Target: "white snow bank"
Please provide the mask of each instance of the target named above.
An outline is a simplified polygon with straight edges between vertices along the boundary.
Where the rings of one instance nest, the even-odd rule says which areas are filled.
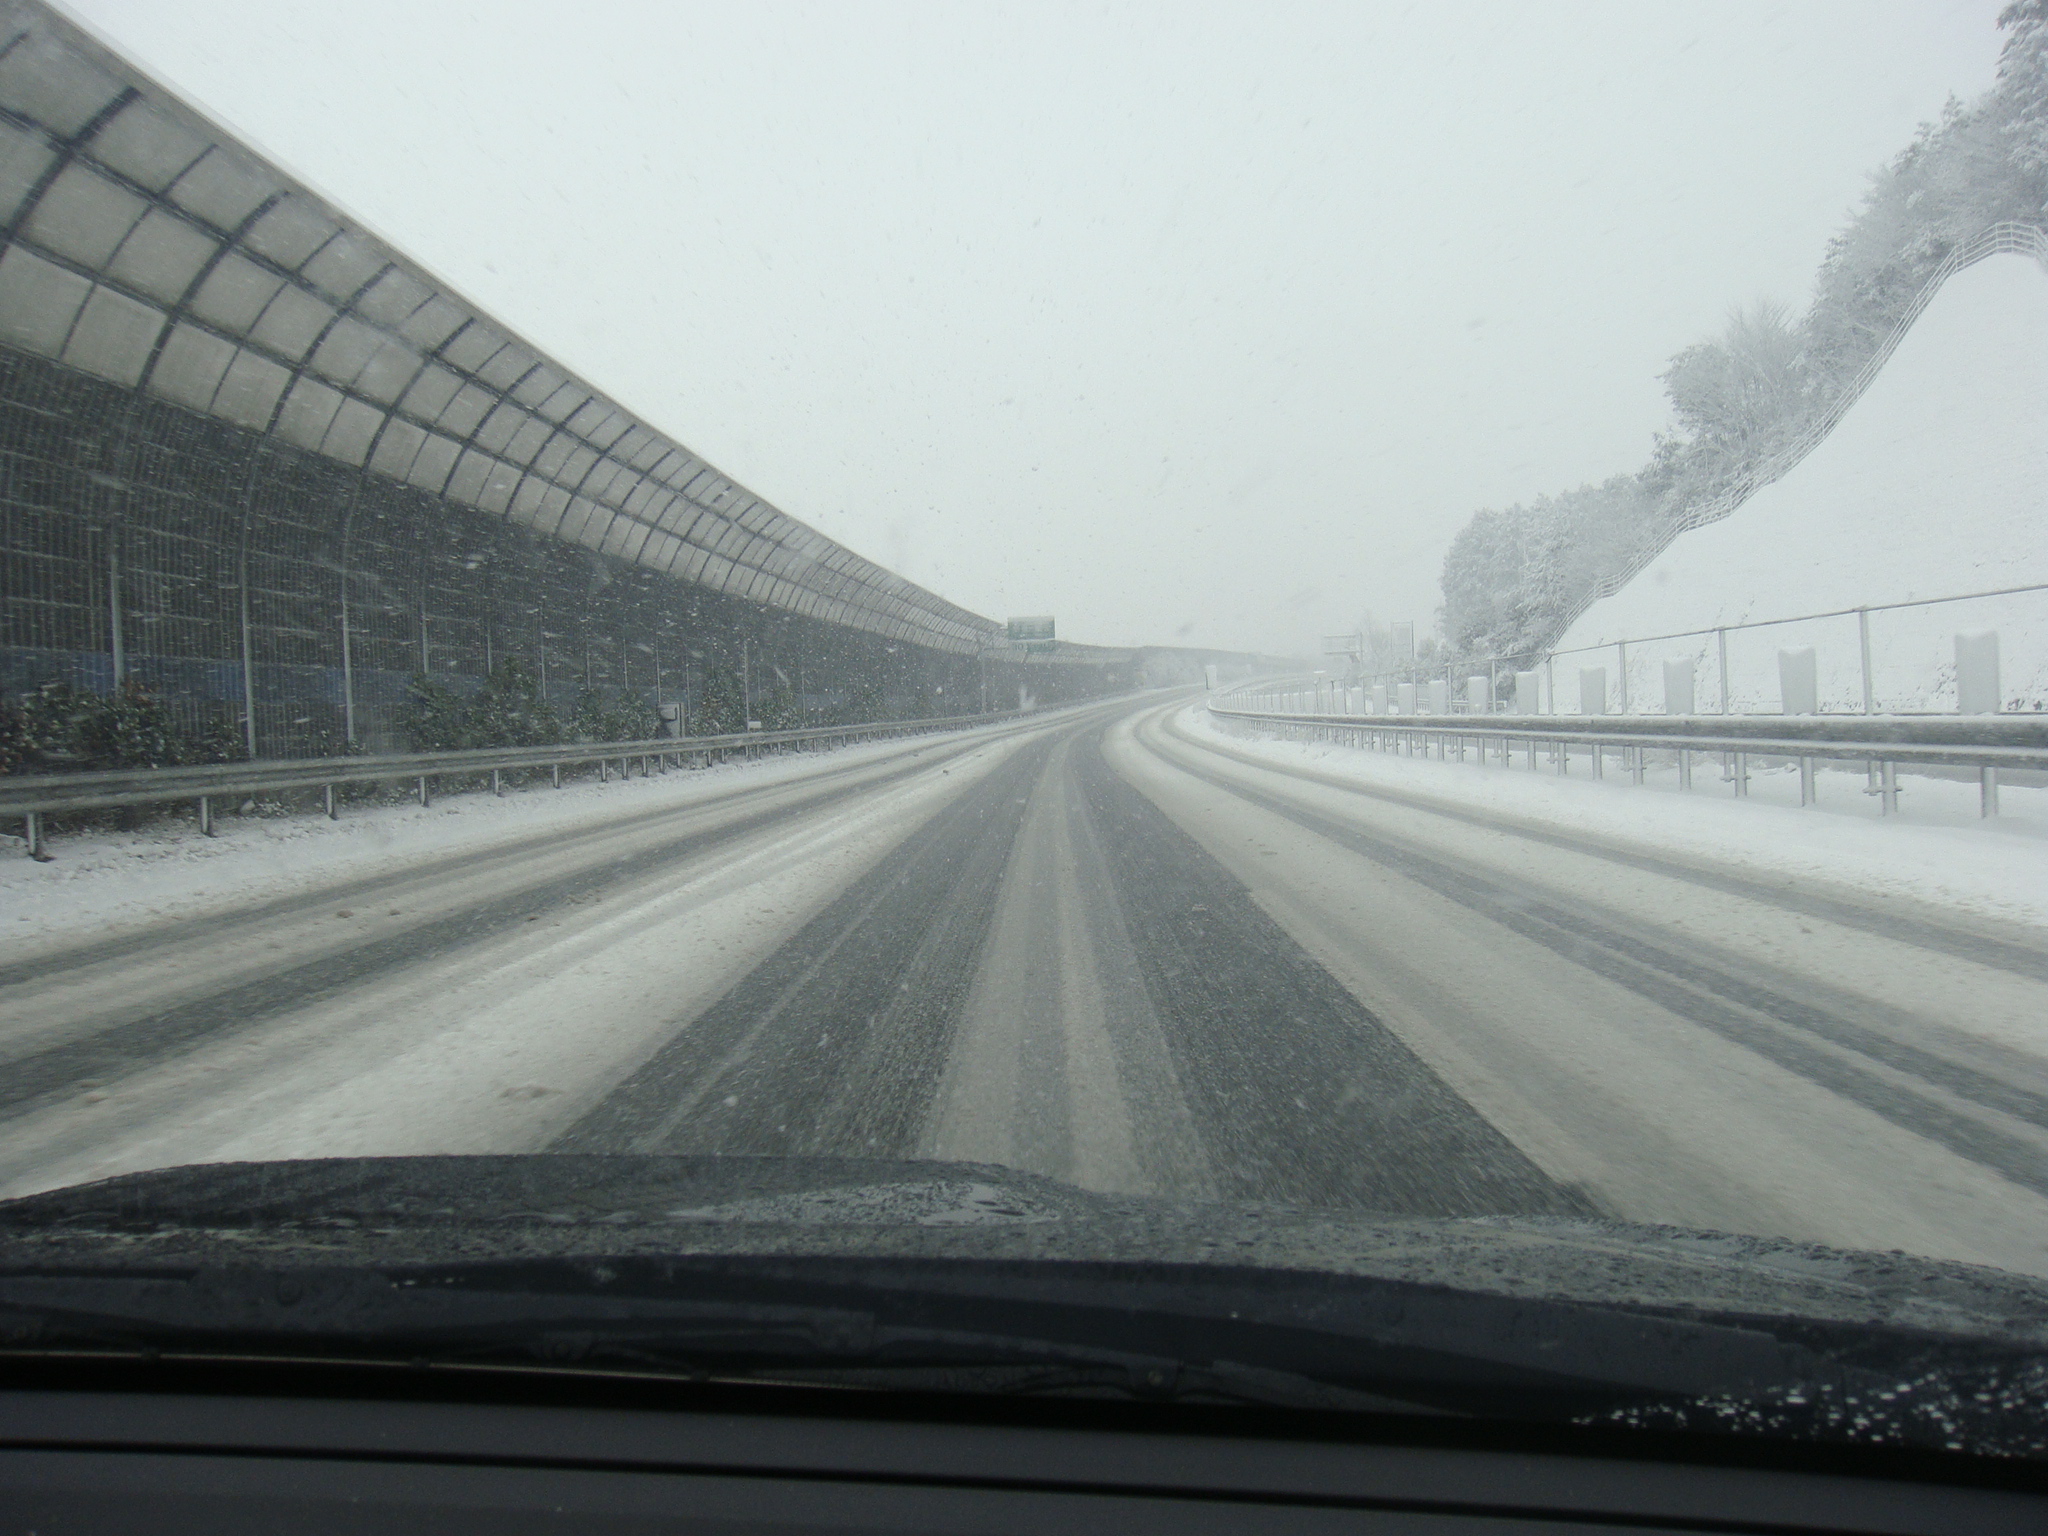
[[[421,859],[463,850],[480,852],[536,834],[608,822],[621,816],[708,800],[740,787],[781,783],[833,767],[916,751],[965,733],[938,733],[803,754],[781,754],[644,778],[569,781],[558,791],[543,783],[495,797],[482,793],[451,795],[423,808],[416,804],[342,806],[338,820],[300,812],[218,818],[218,836],[207,838],[183,815],[158,817],[133,832],[88,831],[51,838],[52,863],[38,863],[23,856],[19,835],[0,840],[0,958],[13,959],[53,943],[69,946],[157,922],[296,894],[399,869]]]
[[[1611,757],[1605,780],[1556,776],[1539,752],[1539,772],[1529,772],[1518,749],[1511,768],[1405,757],[1342,745],[1266,739],[1193,706],[1179,717],[1188,730],[1285,767],[1304,766],[1369,787],[1428,797],[1448,807],[1506,815],[1562,833],[1577,833],[1765,877],[1791,876],[1848,889],[1861,901],[1873,895],[1904,898],[1965,914],[2048,929],[2048,789],[2004,787],[1999,818],[1979,819],[1977,784],[1912,776],[1901,777],[1902,815],[1883,819],[1860,771],[1822,771],[1816,807],[1799,808],[1796,771],[1752,772],[1749,798],[1735,801],[1711,758],[1696,761],[1692,791],[1678,790],[1675,767],[1651,768],[1643,787],[1632,786]],[[1572,773],[1589,775],[1586,757],[1576,755]]]
[[[1865,393],[1828,437],[1781,480],[1759,491],[1726,519],[1685,533],[1619,593],[1592,606],[1561,640],[1555,668],[1558,708],[1577,709],[1580,666],[1605,665],[1611,692],[1619,682],[1615,652],[1565,656],[1566,651],[1677,631],[2048,582],[2048,272],[2029,257],[2001,253],[1948,279]],[[1954,709],[1953,635],[1991,627],[2001,634],[2003,692],[2008,708],[2048,707],[2048,592],[1874,614],[1871,619],[1876,703],[1881,710]],[[1861,709],[1857,620],[1849,617],[1729,635],[1732,704],[1737,711],[1779,708],[1779,647],[1816,647],[1823,709]],[[1629,648],[1629,700],[1637,711],[1663,707],[1662,660],[1693,657],[1701,710],[1718,707],[1718,660],[1712,636]]]

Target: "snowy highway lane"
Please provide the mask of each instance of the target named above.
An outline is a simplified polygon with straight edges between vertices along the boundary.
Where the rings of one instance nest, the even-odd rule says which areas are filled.
[[[173,1162],[314,1155],[563,1150],[924,1156],[1010,1164],[1099,1189],[1447,1215],[1600,1215],[1939,1255],[2048,1274],[2048,940],[1949,911],[1628,848],[1274,762],[1196,727],[1186,701],[1113,703],[813,767],[669,806],[227,914],[164,922],[102,947],[0,967],[0,1187],[10,1194]]]

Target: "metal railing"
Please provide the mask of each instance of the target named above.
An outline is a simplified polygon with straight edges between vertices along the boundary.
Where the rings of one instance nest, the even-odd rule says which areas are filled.
[[[1690,789],[1695,756],[1717,755],[1735,797],[1746,796],[1753,758],[1789,759],[1799,766],[1802,807],[1817,803],[1816,763],[1822,759],[1864,762],[1884,814],[1897,813],[1899,767],[1973,768],[1979,776],[1981,815],[1997,815],[2000,770],[2048,770],[2048,715],[1723,717],[1715,716],[1367,716],[1281,712],[1234,706],[1227,695],[1212,699],[1207,707],[1216,718],[1260,725],[1290,739],[1330,741],[1374,750],[1463,762],[1471,745],[1480,767],[1496,752],[1503,767],[1520,750],[1532,771],[1543,754],[1561,777],[1570,773],[1573,748],[1582,748],[1592,778],[1603,778],[1609,754],[1619,753],[1623,772],[1642,785],[1650,753],[1674,754],[1681,788]]]
[[[1717,662],[1718,715],[1733,713],[1733,694],[1727,637],[1745,632],[1852,618],[1856,620],[1861,714],[1914,712],[1880,708],[1874,673],[1872,616],[1999,598],[2048,594],[2048,583],[2034,583],[1934,597],[1900,600],[1647,635],[1634,635],[1545,652],[1460,657],[1425,669],[1419,665],[1345,677],[1304,675],[1268,680],[1258,686],[1271,691],[1307,692],[1396,686],[1404,681],[1423,688],[1440,679],[1457,701],[1457,674],[1486,677],[1488,693],[1499,709],[1502,678],[1512,681],[1518,670],[1541,670],[1544,696],[1554,708],[1556,663],[1567,657],[1616,654],[1619,711],[1627,715],[1638,701],[1631,690],[1630,650],[1684,640],[1714,639]]]
[[[322,790],[324,812],[337,817],[336,786],[354,783],[414,781],[419,804],[430,804],[435,779],[490,777],[492,793],[501,793],[506,772],[548,768],[553,786],[560,788],[562,769],[597,764],[601,780],[608,781],[614,761],[623,780],[637,761],[644,777],[667,769],[669,763],[702,765],[775,747],[809,749],[1000,723],[1035,711],[1018,710],[974,715],[702,737],[662,738],[623,742],[589,742],[405,754],[282,760],[249,760],[187,767],[0,777],[0,818],[22,820],[29,856],[41,858],[46,850],[42,818],[53,814],[151,804],[195,802],[202,833],[214,832],[215,802],[291,790]]]

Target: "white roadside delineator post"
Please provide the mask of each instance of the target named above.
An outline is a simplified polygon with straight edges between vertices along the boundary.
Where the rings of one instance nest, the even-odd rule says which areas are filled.
[[[1786,715],[1813,715],[1818,713],[1817,674],[1817,657],[1813,647],[1780,648],[1778,655],[1782,712]],[[1800,782],[1800,803],[1802,807],[1814,805],[1817,797],[1815,761],[1811,756],[1802,756],[1797,759]]]
[[[1818,713],[1816,652],[1813,647],[1781,648],[1778,654],[1782,711],[1786,715],[1810,715]]]
[[[1689,716],[1695,714],[1695,670],[1693,661],[1689,658],[1677,660],[1666,660],[1663,664],[1665,714]]]
[[[1513,711],[1519,715],[1534,715],[1540,713],[1540,698],[1541,674],[1533,670],[1516,672],[1513,701]]]
[[[2001,710],[2000,663],[1998,635],[1994,629],[1956,633],[1954,640],[1957,686],[1957,711],[1962,714],[1996,714]]]
[[[1958,712],[1964,714],[1997,714],[2002,708],[1998,635],[1993,629],[1957,633],[1954,639],[1956,666]],[[1997,768],[1985,765],[1980,770],[1980,815],[1987,818],[1998,815],[1998,787]]]
[[[1587,715],[1603,715],[1608,712],[1607,673],[1604,667],[1582,668],[1579,673],[1580,691],[1579,713]]]
[[[1695,665],[1691,658],[1664,661],[1662,665],[1666,714],[1688,716],[1695,714]],[[1682,748],[1677,751],[1679,786],[1682,791],[1691,787],[1691,752]]]

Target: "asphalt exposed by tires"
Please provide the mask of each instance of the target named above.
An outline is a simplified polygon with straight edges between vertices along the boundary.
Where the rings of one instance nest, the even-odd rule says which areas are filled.
[[[1235,1197],[1412,1214],[1591,1213],[1590,1199],[1553,1181],[1439,1079],[1258,907],[1245,887],[1109,767],[1100,753],[1100,725],[1064,752],[1109,865],[1111,884],[1217,1189]],[[1053,750],[1050,742],[1027,749],[925,827],[677,1037],[557,1143],[557,1150],[912,1156],[917,1149],[983,946],[1028,789]]]
[[[967,990],[1023,804],[1021,792],[1050,747],[1043,742],[1022,749],[977,788],[955,800],[801,930],[564,1135],[551,1150],[581,1152],[834,1153],[875,1156],[906,1156],[922,1125]]]
[[[82,1032],[79,1036],[8,1062],[0,1076],[0,1112],[15,1114],[86,1084],[108,1081],[200,1043],[249,1030],[408,966],[422,964],[518,928],[523,922],[646,878],[680,861],[712,852],[791,815],[789,806],[779,805],[708,830],[664,836],[659,823],[673,812],[644,818],[651,841],[628,853],[569,875],[519,886],[502,896],[470,904],[443,916],[161,1009]],[[847,785],[824,784],[803,802],[804,811],[822,810],[921,770],[913,764]],[[314,899],[276,904],[286,910],[329,908],[342,899],[360,899],[394,883],[363,883]],[[186,942],[199,942],[231,919],[203,920],[181,934]],[[160,938],[136,947],[143,961]],[[544,847],[527,850],[523,863],[545,855]],[[78,956],[75,965],[102,958]]]
[[[1856,1020],[1852,1003],[1829,1008],[1775,989],[1765,982],[1629,932],[1611,921],[1520,890],[1441,855],[1432,856],[1198,769],[1187,769],[1230,792],[1367,857],[1665,1008],[1811,1081],[2028,1188],[2048,1194],[2048,1172],[2037,1147],[1967,1112],[1977,1106],[2048,1131],[2048,1098],[1895,1039]]]
[[[919,1158],[1020,1168],[1108,1193],[1262,1202],[1420,1217],[1601,1216],[1931,1254],[2048,1275],[2048,1074],[2028,1032],[2047,1007],[2020,941],[1982,947],[1942,908],[1758,887],[1740,868],[1705,869],[1496,817],[1447,812],[1179,729],[1170,700],[1103,702],[865,762],[826,761],[448,856],[225,913],[211,912],[0,972],[0,1181],[20,1192],[174,1162],[399,1153],[568,1151]]]

